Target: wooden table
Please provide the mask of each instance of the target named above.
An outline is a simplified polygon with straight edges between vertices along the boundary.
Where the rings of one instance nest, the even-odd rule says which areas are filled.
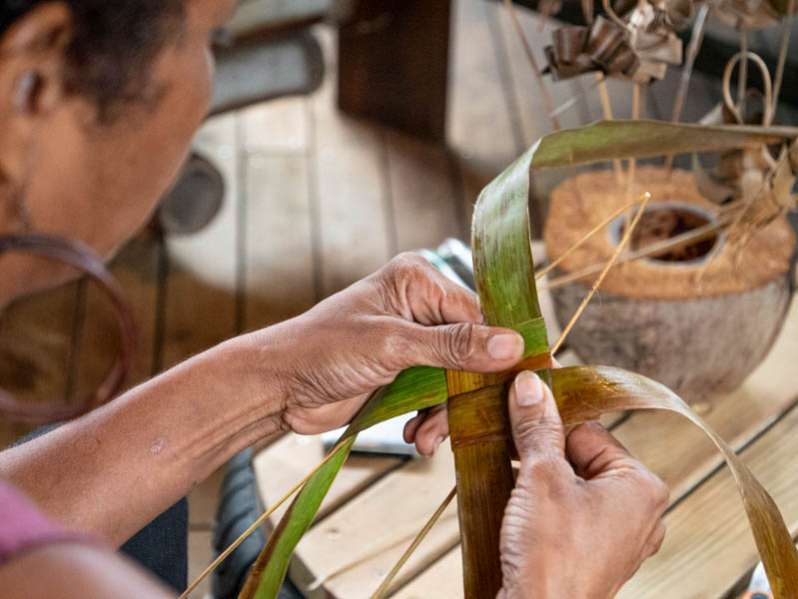
[[[695,427],[674,414],[638,413],[610,422],[618,439],[671,486],[671,506],[666,517],[668,535],[660,553],[648,562],[618,596],[625,598],[673,599],[723,597],[734,592],[759,560],[741,503],[730,476],[713,446]],[[299,545],[289,574],[308,597],[336,597],[350,599],[370,596],[417,532],[454,484],[453,460],[447,445],[433,458],[408,461],[391,458],[353,457],[342,471],[324,505],[321,518]],[[704,417],[740,454],[776,500],[792,532],[798,531],[798,383],[793,376],[798,355],[798,302],[793,302],[785,327],[767,359],[737,392],[716,399]],[[396,598],[419,599],[462,597],[462,577],[456,507],[452,506],[407,564],[395,584]],[[279,496],[323,457],[319,439],[288,436],[259,454],[254,462],[264,503]]]

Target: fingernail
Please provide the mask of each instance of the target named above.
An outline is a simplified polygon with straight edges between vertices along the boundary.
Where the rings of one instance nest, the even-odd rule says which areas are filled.
[[[434,451],[438,451],[437,450],[443,442],[445,440],[445,436],[438,436],[435,440]]]
[[[508,360],[514,358],[520,358],[523,352],[524,346],[523,340],[520,335],[508,333],[503,333],[493,337],[488,341],[487,348],[489,355],[496,360]]]
[[[529,407],[541,401],[543,397],[543,392],[542,383],[539,377],[535,374],[531,372],[526,371],[519,374],[515,381],[516,400],[518,405],[522,407]]]

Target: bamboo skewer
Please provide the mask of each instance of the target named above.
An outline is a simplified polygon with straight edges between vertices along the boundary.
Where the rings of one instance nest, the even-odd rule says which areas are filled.
[[[558,352],[564,342],[605,279],[611,269],[615,266],[623,251],[630,241],[634,230],[639,223],[651,198],[651,194],[647,192],[642,196],[640,205],[636,214],[610,259],[607,263],[599,276],[594,283],[590,291],[583,300],[572,318],[563,330],[561,335],[552,348],[551,354],[554,355]]]
[[[382,599],[399,572],[443,514],[450,504],[456,495],[457,488],[454,487],[417,535],[374,593],[372,594],[371,599]]]
[[[676,123],[680,121],[689,90],[689,86],[697,56],[703,43],[706,24],[710,9],[710,3],[703,3],[700,7],[697,15],[687,53],[685,64],[681,74],[679,86],[672,111],[671,122]],[[665,166],[669,174],[673,171],[674,154],[669,154],[666,159]]]
[[[180,596],[178,599],[187,599],[190,595],[208,575],[209,575],[239,546],[253,533],[283,504],[292,496],[302,488],[308,480],[332,458],[336,453],[349,439],[344,439],[336,445],[320,463],[314,468],[300,481],[289,490],[280,499],[264,512],[194,580]]]
[[[505,0],[505,5],[510,16],[515,30],[522,44],[524,51],[533,71],[537,83],[546,106],[546,110],[554,130],[559,130],[562,128],[559,119],[555,114],[555,107],[553,99],[549,91],[544,82],[542,72],[535,57],[519,19],[514,6],[512,0]]]
[[[599,85],[600,81],[596,78],[586,90],[580,83],[581,92],[579,96],[574,96],[564,102],[548,115],[551,117],[556,116],[558,117],[577,105],[582,98],[586,96],[586,91],[591,91]]]
[[[604,117],[604,119],[610,121],[614,120],[613,112],[610,98],[606,83],[606,78],[602,72],[597,72],[596,75],[597,84]],[[612,162],[617,182],[620,184],[622,183],[622,173],[623,169],[621,159],[614,159]]]
[[[628,164],[628,168],[626,186],[626,198],[629,202],[634,192],[637,163],[637,159],[630,158]],[[632,114],[631,116],[633,120],[639,120],[641,113],[641,98],[642,84],[635,82],[632,89]],[[625,219],[625,224],[628,229],[631,218],[631,213],[627,211]]]
[[[682,71],[679,86],[672,111],[671,122],[676,123],[680,121],[683,109],[685,104],[694,67],[697,56],[703,43],[705,28],[710,8],[709,3],[705,3],[700,6],[694,26],[692,36],[687,51],[686,61]]]

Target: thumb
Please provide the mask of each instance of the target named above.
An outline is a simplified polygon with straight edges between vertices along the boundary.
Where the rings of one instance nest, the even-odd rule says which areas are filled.
[[[510,390],[509,410],[514,440],[521,460],[537,459],[543,456],[564,459],[565,437],[562,421],[551,391],[535,373],[526,370],[518,375]]]
[[[511,329],[496,328],[469,323],[463,323],[435,326],[426,326],[408,323],[405,335],[411,343],[407,343],[406,367],[421,364],[455,370],[490,373],[507,370],[519,362],[523,357],[524,345],[523,337]]]

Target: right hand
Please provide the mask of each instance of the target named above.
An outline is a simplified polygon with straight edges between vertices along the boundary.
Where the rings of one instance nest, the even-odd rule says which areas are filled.
[[[668,504],[668,490],[664,483],[630,455],[603,427],[596,423],[582,424],[566,435],[552,392],[533,372],[522,372],[510,390],[510,416],[521,465],[515,488],[506,509],[501,532],[501,558],[503,586],[498,599],[545,599],[559,597],[574,599],[605,599],[613,597],[644,561],[659,550],[666,530],[661,519]]]

